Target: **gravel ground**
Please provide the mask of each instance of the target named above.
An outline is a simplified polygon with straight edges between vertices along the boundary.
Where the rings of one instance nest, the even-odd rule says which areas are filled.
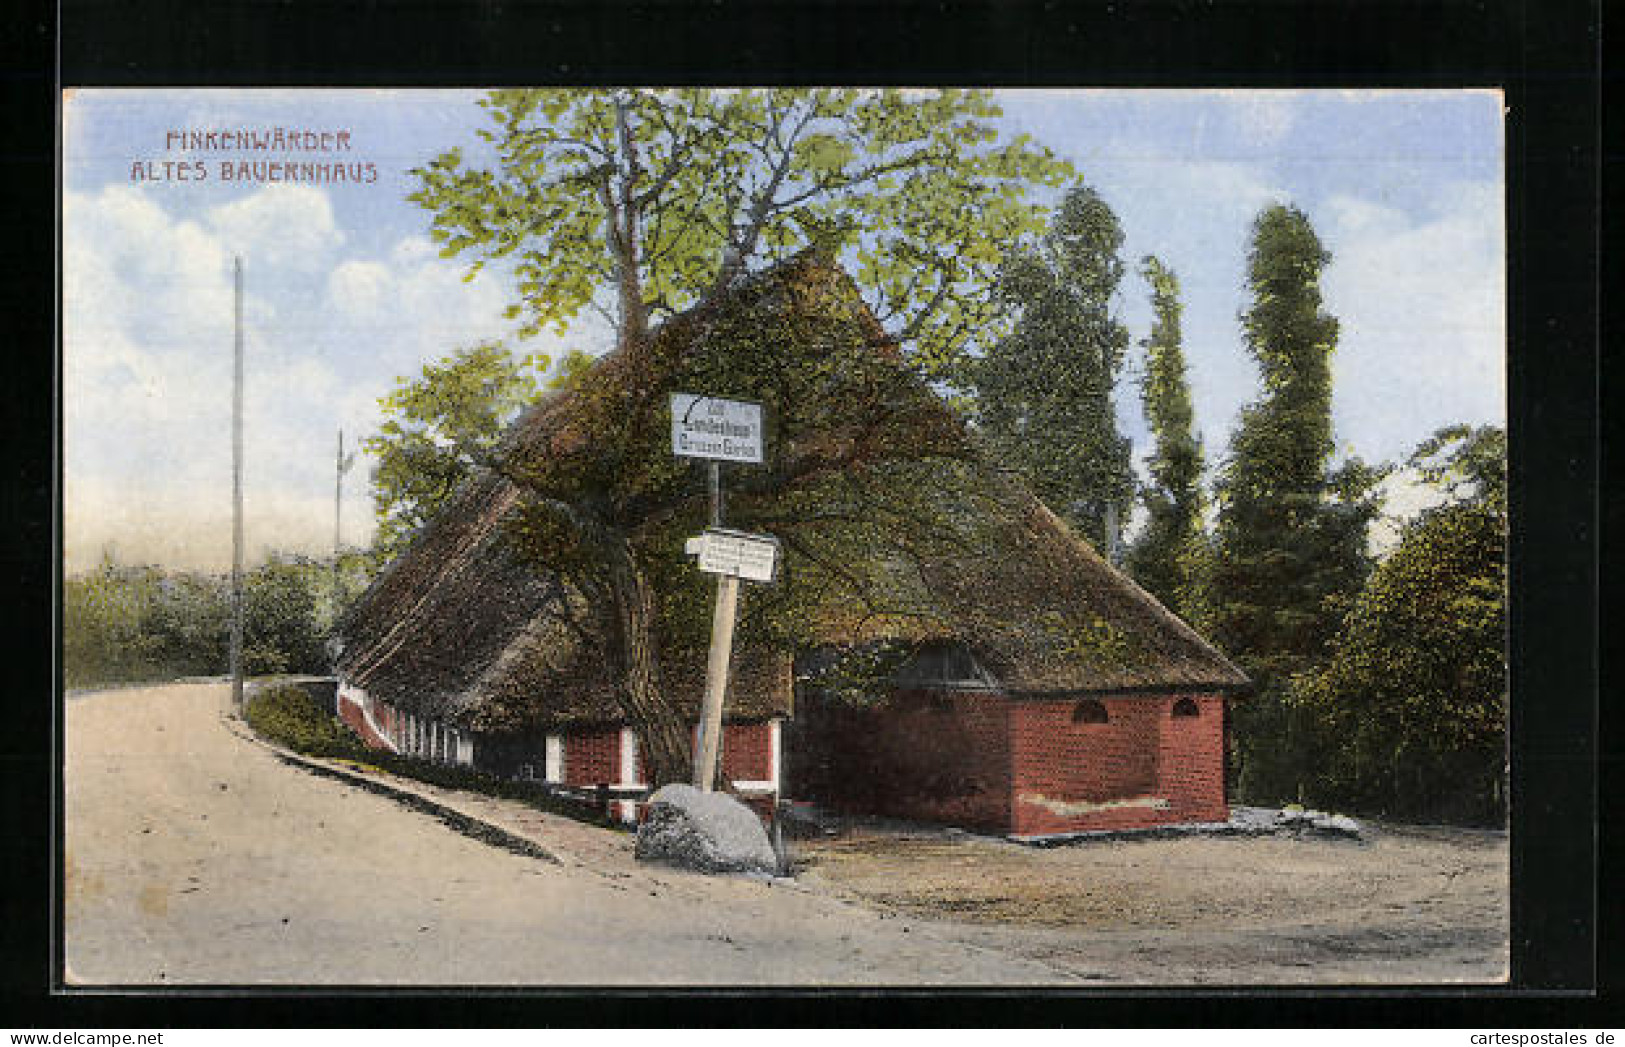
[[[1056,848],[1039,848],[964,834],[855,829],[842,836],[798,843],[803,882],[907,919],[929,920],[937,933],[1042,960],[1090,981],[1166,984],[1421,983],[1501,983],[1508,973],[1508,851],[1505,833],[1368,825],[1364,842],[1285,836],[1226,836],[1090,841]]]

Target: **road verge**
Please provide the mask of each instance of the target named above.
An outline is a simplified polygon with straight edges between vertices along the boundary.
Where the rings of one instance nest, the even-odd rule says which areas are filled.
[[[569,857],[550,844],[544,845],[516,827],[505,825],[485,815],[432,795],[406,780],[378,769],[360,770],[341,761],[307,756],[263,738],[234,714],[223,714],[221,719],[227,730],[242,739],[265,749],[287,764],[320,776],[330,778],[394,800],[409,808],[436,818],[459,833],[520,855],[558,864]]]

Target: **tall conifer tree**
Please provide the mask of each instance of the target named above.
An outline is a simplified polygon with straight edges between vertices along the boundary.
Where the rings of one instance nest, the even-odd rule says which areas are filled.
[[[1142,406],[1155,442],[1148,466],[1151,482],[1141,492],[1149,516],[1128,557],[1129,571],[1141,585],[1178,614],[1191,616],[1198,602],[1195,569],[1203,544],[1202,446],[1194,430],[1192,402],[1182,341],[1180,292],[1177,275],[1152,255],[1142,260],[1142,273],[1151,288],[1154,317],[1150,335],[1143,343],[1147,358],[1141,385]]]
[[[1032,249],[1015,254],[1000,271],[999,292],[1019,314],[1011,333],[991,347],[975,369],[978,423],[996,455],[1021,473],[1039,497],[1103,552],[1108,548],[1107,517],[1125,520],[1133,493],[1129,443],[1118,431],[1113,402],[1114,389],[1128,345],[1128,331],[1112,312],[1111,301],[1125,270],[1119,254],[1124,235],[1113,211],[1092,188],[1078,186],[1066,194],[1044,238]]]
[[[1369,567],[1365,546],[1366,529],[1376,509],[1371,492],[1378,474],[1355,459],[1331,471],[1333,449],[1331,356],[1335,348],[1339,323],[1323,311],[1319,279],[1330,258],[1302,211],[1280,204],[1266,209],[1255,222],[1248,264],[1252,307],[1242,316],[1248,350],[1260,367],[1264,394],[1243,412],[1219,480],[1215,560],[1210,581],[1212,636],[1253,678],[1258,692],[1235,709],[1240,794],[1259,801],[1287,799],[1300,793],[1309,754],[1307,731],[1283,697],[1292,676],[1314,667],[1323,658],[1349,601],[1359,590]]]

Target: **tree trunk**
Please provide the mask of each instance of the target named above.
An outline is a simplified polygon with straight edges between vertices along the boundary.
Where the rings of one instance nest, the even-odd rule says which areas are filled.
[[[611,654],[619,663],[618,701],[637,733],[649,784],[655,787],[673,782],[685,782],[690,778],[692,753],[690,733],[664,692],[659,656],[654,593],[626,539],[616,536],[606,550],[616,615],[616,634]]]
[[[621,340],[630,346],[640,346],[647,340],[649,308],[643,299],[639,269],[639,232],[635,190],[643,172],[628,114],[628,100],[623,96],[616,100],[616,118],[620,152],[623,165],[616,198],[606,202],[610,210],[611,247],[616,274]],[[611,195],[606,187],[605,196]]]

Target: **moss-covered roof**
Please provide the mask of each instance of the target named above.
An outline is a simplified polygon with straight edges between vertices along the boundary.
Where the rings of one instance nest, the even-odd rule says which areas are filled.
[[[723,300],[675,318],[654,335],[649,389],[664,404],[667,391],[701,391],[765,403],[769,461],[762,467],[728,467],[728,524],[779,535],[787,557],[778,585],[746,587],[729,695],[729,715],[748,719],[790,712],[793,652],[814,647],[949,641],[966,645],[1013,692],[1233,689],[1247,684],[1239,670],[1143,590],[1110,566],[1018,483],[985,459],[948,407],[905,367],[845,275],[817,255],[805,254],[750,280]],[[484,470],[467,482],[360,599],[341,627],[340,673],[379,697],[480,730],[514,730],[621,719],[602,630],[586,595],[521,550],[527,494],[512,478],[532,466],[577,453],[603,422],[602,408],[571,392],[554,394],[518,420],[500,447],[504,475]],[[672,456],[659,426],[617,466],[659,490],[658,507],[635,538],[660,595],[661,654],[669,698],[692,717],[702,690],[713,583],[682,556],[683,539],[704,529],[706,506],[700,469]],[[609,354],[594,367],[606,373],[628,366],[621,354]]]

